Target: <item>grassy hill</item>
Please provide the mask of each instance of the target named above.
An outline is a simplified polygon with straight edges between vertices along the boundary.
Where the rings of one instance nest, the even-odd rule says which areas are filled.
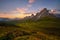
[[[6,22],[4,26],[2,26],[4,27],[0,26],[0,40],[60,40],[60,33],[59,35],[60,31],[60,19],[59,18],[49,17],[45,17],[43,18],[42,18],[36,21],[32,20],[18,21],[12,22],[14,21],[10,22]],[[7,23],[7,25],[9,26],[5,27]],[[10,25],[11,25],[11,26],[10,27]]]

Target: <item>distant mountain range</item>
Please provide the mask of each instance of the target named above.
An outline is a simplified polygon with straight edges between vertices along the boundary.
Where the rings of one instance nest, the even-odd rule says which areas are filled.
[[[16,18],[12,19],[8,18],[0,18],[0,21],[9,21],[20,20],[20,18]]]
[[[60,14],[55,14],[56,17],[60,18]]]
[[[0,21],[8,21],[10,19],[8,18],[0,18]]]

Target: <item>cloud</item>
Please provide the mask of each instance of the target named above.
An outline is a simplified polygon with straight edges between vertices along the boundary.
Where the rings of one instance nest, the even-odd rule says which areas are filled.
[[[18,17],[23,18],[27,16],[31,16],[31,14],[26,14],[27,11],[32,5],[35,1],[36,0],[28,0],[28,4],[24,7],[20,8],[16,8],[16,12],[17,10],[19,12]]]
[[[1,12],[0,17],[5,18],[15,18],[15,16],[11,14],[8,13],[4,14],[6,13],[2,13]]]
[[[19,18],[23,18],[27,16],[31,16],[31,14],[26,14],[27,11],[32,5],[35,1],[36,0],[28,0],[28,4],[24,7],[20,8],[15,8],[17,9],[9,12],[0,12],[0,17],[7,18],[14,18],[18,17]]]
[[[23,18],[27,16],[31,16],[31,14],[27,14],[23,13],[25,14],[18,14],[17,17],[19,18]]]
[[[5,18],[16,18],[17,16],[17,11],[13,10],[14,11],[4,12],[0,12],[0,17]]]
[[[27,6],[28,8],[32,6],[32,4],[36,1],[34,0],[28,0],[28,5]]]
[[[30,0],[28,1],[30,4],[35,2],[35,0]]]
[[[25,12],[29,9],[27,8],[16,8],[16,10],[20,13],[27,13]]]
[[[14,10],[7,12],[0,12],[0,17],[5,18],[23,18],[27,16],[30,16],[32,14],[26,14],[26,11],[29,9],[26,7],[24,8],[16,8],[16,10]]]
[[[16,17],[23,18],[27,16],[31,16],[31,14],[25,12],[27,11],[29,7],[25,7],[23,8],[16,8],[16,11],[20,14],[15,15],[18,16]]]
[[[26,12],[32,5],[33,2],[34,4],[35,0],[28,0],[28,5],[27,5],[24,7],[20,8],[16,8],[16,10],[20,13],[26,13]]]

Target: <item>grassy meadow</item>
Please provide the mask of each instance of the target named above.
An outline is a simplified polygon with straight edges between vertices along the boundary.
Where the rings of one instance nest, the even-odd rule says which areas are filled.
[[[0,40],[60,40],[60,19],[59,18],[49,17],[46,17],[42,18],[36,21],[32,20],[18,21],[3,22],[1,25],[0,23]]]

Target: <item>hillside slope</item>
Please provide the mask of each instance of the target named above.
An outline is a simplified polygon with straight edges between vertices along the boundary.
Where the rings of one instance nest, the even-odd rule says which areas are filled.
[[[48,36],[48,38],[44,39],[46,38],[43,38],[41,39],[44,40],[42,39],[47,40],[56,40],[56,39],[59,40],[60,40],[60,33],[59,35],[60,31],[60,20],[59,22],[60,19],[51,17],[46,16],[48,17],[44,17],[36,21],[28,20],[25,21],[17,24],[18,25],[22,28],[31,32],[34,32],[31,34],[37,33],[34,35],[36,35],[42,36],[40,35],[44,36],[45,34],[45,37]],[[39,39],[40,40],[40,36],[37,40]],[[53,39],[50,38],[51,36],[52,38]],[[35,36],[37,37],[39,36]],[[41,33],[43,34],[40,34]],[[33,40],[33,39],[32,38],[32,40]],[[55,39],[54,39],[54,38],[55,38]]]
[[[14,23],[17,24],[15,25],[19,27],[12,26],[8,26],[6,27],[2,26],[4,27],[0,26],[0,40],[60,40],[60,35],[59,37],[60,33],[59,35],[60,31],[60,19],[56,18],[49,17],[46,17],[42,18],[36,21],[31,20],[27,20],[23,22],[17,23],[19,22]],[[14,22],[9,22],[12,23]]]

